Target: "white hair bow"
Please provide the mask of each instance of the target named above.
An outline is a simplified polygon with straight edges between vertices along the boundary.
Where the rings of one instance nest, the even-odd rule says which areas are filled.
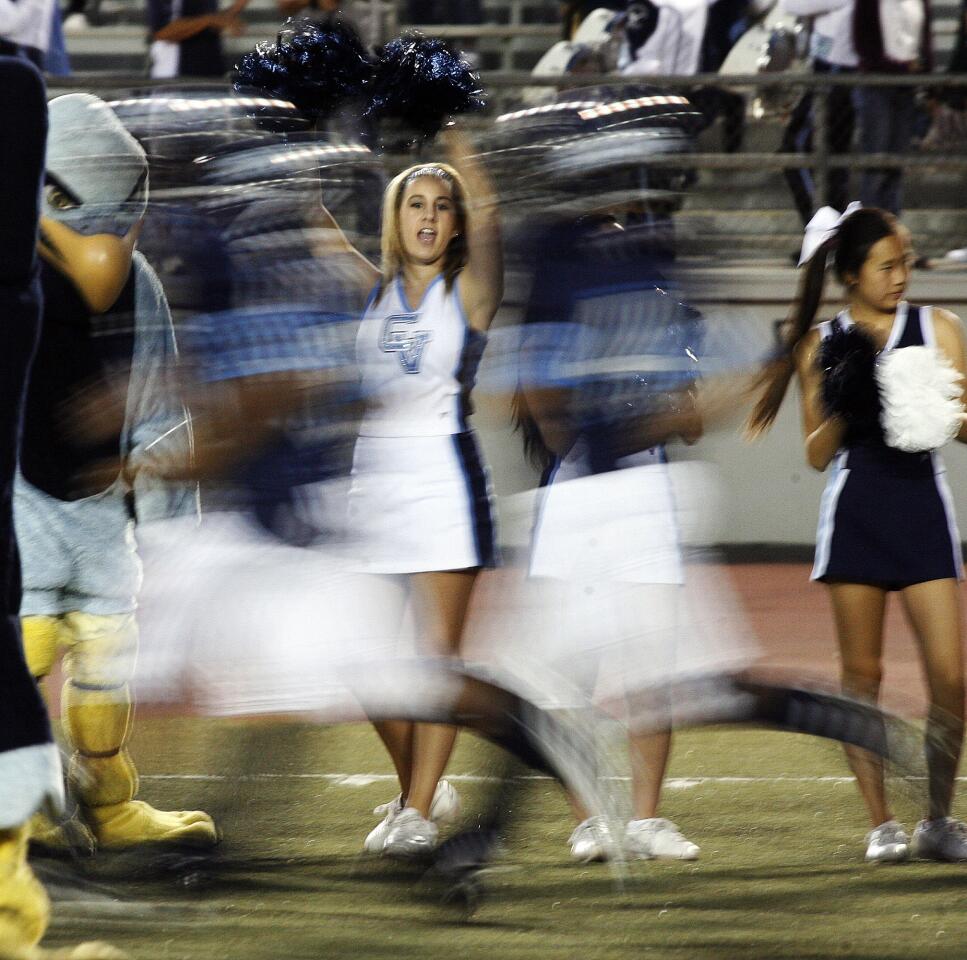
[[[827,240],[834,235],[844,220],[863,207],[859,201],[852,201],[841,214],[834,207],[826,206],[819,209],[810,220],[806,227],[798,266],[801,266],[810,260],[821,245]]]

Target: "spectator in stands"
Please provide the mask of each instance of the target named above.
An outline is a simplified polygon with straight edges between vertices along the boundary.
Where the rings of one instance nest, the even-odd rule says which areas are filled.
[[[813,18],[810,37],[810,57],[813,72],[828,74],[855,73],[859,62],[852,40],[852,21],[854,0],[782,0],[784,9],[793,16]],[[834,85],[830,90],[827,101],[826,126],[826,143],[830,154],[845,154],[851,151],[855,122],[852,88]],[[782,140],[782,152],[798,153],[812,151],[814,97],[810,90],[804,94],[794,108]],[[804,169],[788,169],[784,172],[796,206],[804,225],[810,220],[818,204],[814,192],[815,186],[809,171]],[[829,170],[825,203],[840,211],[844,211],[850,199],[850,170],[836,167]]]
[[[736,39],[741,35],[756,4],[755,0],[662,0],[681,14],[684,40],[687,50],[683,57],[686,67],[681,73],[717,73]],[[713,85],[691,89],[688,95],[694,106],[702,112],[708,125],[722,116],[723,148],[727,153],[740,150],[744,133],[746,103],[743,95]]]
[[[748,27],[759,5],[758,0],[673,0],[677,5],[685,7],[686,23],[690,20],[697,26],[700,17],[705,21],[701,36],[697,71],[704,73],[718,73],[732,47]],[[744,95],[731,90],[718,87],[701,87],[691,95],[692,102],[702,111],[709,123],[721,115],[723,131],[723,149],[727,152],[737,152],[741,147],[744,135],[746,103]]]
[[[854,0],[852,34],[861,72],[902,75],[929,72],[932,66],[930,7],[927,0]],[[855,88],[854,102],[859,133],[860,150],[865,153],[903,153],[909,148],[916,121],[915,89],[910,86],[871,86]],[[865,206],[881,207],[896,215],[900,214],[902,171],[898,168],[881,168],[863,171],[859,198]]]
[[[963,0],[959,20],[957,39],[945,73],[961,78],[959,85],[938,87],[930,94],[929,107],[932,118],[931,125],[921,144],[921,148],[945,152],[963,152],[967,147],[967,0]]]
[[[772,6],[774,0],[712,0],[708,10],[707,23],[702,43],[701,63],[703,72],[717,72],[738,40],[748,31],[754,21],[765,13],[767,8]]]
[[[960,14],[958,35],[951,61],[948,67],[948,73],[967,73],[967,0],[963,0]],[[964,91],[958,91],[959,102],[964,104],[965,98]]]
[[[661,75],[686,74],[694,71],[694,64],[689,64],[689,48],[683,29],[683,19],[680,13],[670,5],[659,5],[649,0],[632,0],[628,5],[624,36],[618,59],[618,69],[625,75]]]
[[[0,0],[0,56],[9,56],[26,58],[43,70],[45,57],[50,44],[51,27],[53,14],[52,9],[55,0]]]
[[[66,34],[82,33],[98,23],[100,0],[71,0],[63,14],[63,27]]]
[[[561,0],[560,4],[562,24],[562,39],[568,41],[572,40],[578,28],[584,19],[594,10],[603,8],[623,11],[628,5],[628,0]],[[412,4],[421,0],[410,0]]]
[[[150,47],[150,75],[155,78],[170,78],[179,76],[218,77],[224,75],[226,68],[223,57],[222,34],[239,35],[246,29],[241,15],[250,0],[234,0],[231,6],[222,11],[218,9],[218,0],[148,0],[147,5]]]
[[[749,0],[628,0],[625,39],[619,52],[618,69],[628,75],[692,75],[698,72],[717,72],[738,36],[744,31],[752,4]],[[724,150],[734,153],[741,145],[744,128],[745,100],[741,95],[716,87],[703,86],[689,91],[689,97],[710,126],[718,116],[723,116]]]
[[[924,147],[932,147],[926,142],[935,138],[936,149],[950,152],[967,149],[967,87],[944,87],[938,92],[933,110],[933,124],[925,139]],[[967,0],[963,0],[957,40],[947,72],[951,74],[967,75]],[[946,257],[957,262],[967,262],[967,245],[947,252]]]

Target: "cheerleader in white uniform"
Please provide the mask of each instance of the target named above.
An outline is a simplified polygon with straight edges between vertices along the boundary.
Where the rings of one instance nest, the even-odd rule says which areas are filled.
[[[476,165],[463,156],[456,167],[437,163],[411,167],[397,176],[385,191],[382,227],[382,271],[370,266],[374,286],[358,333],[357,352],[367,406],[355,448],[349,518],[367,572],[408,575],[418,633],[424,647],[445,656],[457,654],[476,573],[494,562],[494,535],[487,477],[474,435],[467,424],[469,394],[485,335],[502,297],[502,260],[499,225],[489,183]],[[377,809],[386,816],[365,840],[366,850],[396,856],[419,856],[436,845],[438,821],[455,812],[457,800],[452,788],[440,779],[453,748],[455,728],[390,720],[376,725],[400,777],[401,795]]]
[[[909,278],[909,236],[892,215],[876,208],[852,209],[844,217],[824,207],[808,226],[802,261],[809,263],[783,352],[762,377],[763,394],[749,424],[754,432],[767,428],[776,416],[793,371],[799,379],[807,460],[819,471],[833,465],[822,504],[813,578],[828,585],[838,633],[843,688],[856,697],[876,701],[882,676],[883,623],[888,592],[898,592],[921,651],[930,699],[926,750],[929,775],[929,809],[910,839],[894,818],[885,794],[882,764],[854,747],[846,749],[873,827],[867,838],[867,861],[903,861],[911,852],[936,860],[967,860],[967,827],[949,816],[964,731],[964,669],[960,606],[961,550],[943,467],[936,448],[951,438],[967,442],[960,388],[967,368],[962,324],[955,315],[939,308],[909,307],[902,297]],[[848,308],[833,320],[813,326],[831,254],[837,276],[846,287]],[[896,392],[906,382],[906,399]],[[909,364],[922,358],[911,375]]]
[[[533,244],[539,255],[523,339],[520,391],[516,403],[517,421],[534,464],[545,468],[528,570],[539,601],[545,669],[591,701],[595,690],[614,706],[626,701],[632,764],[632,817],[620,842],[628,857],[694,860],[700,852],[671,822],[658,816],[662,783],[671,748],[671,690],[688,679],[720,672],[727,659],[686,623],[685,581],[674,494],[663,444],[674,437],[696,442],[703,425],[693,397],[704,330],[701,315],[664,290],[646,243],[610,218],[588,218],[575,224],[551,222]],[[580,861],[608,859],[614,842],[607,822],[574,803],[578,825],[569,839],[573,857]]]

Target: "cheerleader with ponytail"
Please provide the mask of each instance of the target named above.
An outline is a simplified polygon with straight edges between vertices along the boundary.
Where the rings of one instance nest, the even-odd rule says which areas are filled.
[[[852,695],[876,702],[881,682],[883,627],[887,593],[897,591],[921,652],[930,700],[926,750],[929,773],[929,809],[910,839],[893,817],[885,793],[882,763],[864,751],[847,747],[847,754],[871,819],[866,860],[898,861],[914,855],[936,860],[967,860],[967,826],[949,817],[964,731],[964,670],[960,604],[961,546],[939,447],[953,438],[967,443],[962,393],[965,365],[964,335],[959,318],[944,309],[912,306],[902,298],[908,282],[911,257],[908,232],[888,212],[852,204],[842,216],[830,207],[820,209],[807,228],[800,265],[805,267],[800,291],[781,349],[760,379],[760,396],[748,423],[752,434],[764,433],[774,421],[794,373],[799,380],[807,462],[817,470],[832,469],[821,503],[813,578],[828,585],[837,627],[843,688]],[[815,323],[829,261],[846,292],[846,308],[831,320]]]

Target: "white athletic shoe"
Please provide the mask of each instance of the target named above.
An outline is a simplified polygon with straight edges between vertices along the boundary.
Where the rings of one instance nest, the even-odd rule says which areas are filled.
[[[912,840],[912,850],[914,855],[921,858],[942,861],[955,862],[967,860],[967,824],[949,817],[932,820],[921,820],[914,830]]]
[[[901,862],[909,859],[910,849],[908,836],[902,827],[894,820],[890,820],[873,829],[866,837],[867,847],[865,858],[867,862]]]
[[[424,819],[416,808],[406,807],[397,814],[383,846],[382,851],[385,856],[403,859],[414,859],[428,855],[436,847],[438,838],[438,828],[432,821]]]
[[[700,851],[699,847],[685,838],[671,821],[661,818],[648,818],[629,821],[625,830],[624,847],[629,857],[642,860],[658,859],[697,860]]]
[[[967,262],[967,247],[959,248],[948,251],[945,255],[945,259],[961,263]]]
[[[437,824],[447,824],[456,820],[461,810],[461,801],[457,791],[448,780],[443,779],[438,782],[430,808],[430,820]]]
[[[375,854],[381,853],[396,818],[403,808],[402,795],[398,794],[394,799],[374,808],[373,814],[384,818],[367,836],[364,842],[364,851]],[[430,810],[430,818],[434,823],[443,824],[452,822],[458,817],[461,807],[460,795],[448,780],[442,780],[437,784]]]
[[[83,12],[79,12],[71,14],[64,19],[62,23],[62,27],[64,34],[68,35],[82,33],[86,32],[92,28],[91,23]]]
[[[373,814],[385,817],[367,836],[364,841],[364,851],[369,853],[378,854],[382,852],[388,835],[396,818],[403,809],[401,794],[391,800],[374,808]]]
[[[573,831],[569,839],[571,854],[574,859],[584,863],[604,861],[608,859],[608,852],[612,842],[610,828],[604,817],[596,816],[584,820]]]

